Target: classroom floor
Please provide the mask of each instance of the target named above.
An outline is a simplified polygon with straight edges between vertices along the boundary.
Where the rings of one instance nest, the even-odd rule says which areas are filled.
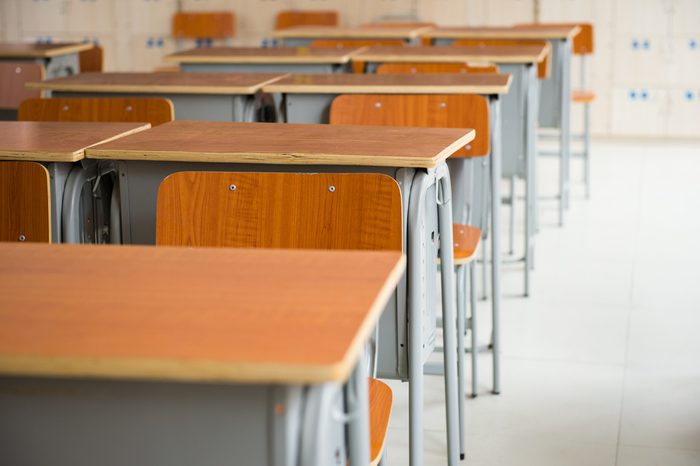
[[[700,273],[700,239],[700,145],[688,143],[641,143],[594,141],[592,159],[592,200],[585,201],[580,183],[574,183],[572,203],[566,226],[558,229],[555,203],[546,201],[541,208],[541,231],[538,237],[532,296],[528,300],[518,296],[523,287],[519,266],[505,267],[502,319],[503,371],[502,395],[490,395],[491,357],[480,355],[480,393],[477,399],[467,399],[467,464],[471,466],[497,465],[666,466],[700,466]],[[445,465],[444,389],[440,377],[426,376],[425,443],[427,465]],[[408,385],[391,381],[395,399],[387,446],[389,465],[408,465]],[[540,193],[555,193],[558,167],[553,158],[540,161]],[[480,303],[481,340],[488,339],[488,303]],[[580,165],[574,161],[572,176],[577,182]]]

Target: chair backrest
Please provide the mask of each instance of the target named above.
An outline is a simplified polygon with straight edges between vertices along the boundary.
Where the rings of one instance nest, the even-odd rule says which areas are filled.
[[[331,105],[330,116],[330,124],[378,125],[399,126],[457,128],[471,128],[476,130],[476,138],[466,147],[456,152],[452,157],[470,157],[485,156],[489,154],[489,116],[488,103],[482,95],[429,95],[425,94],[411,95],[358,95],[344,95],[336,97]]]
[[[45,70],[43,65],[37,63],[23,62],[0,61],[0,109],[17,109],[22,101],[29,98],[41,97],[41,90],[26,89],[25,84],[31,82],[42,81],[45,77]]]
[[[490,63],[463,63],[465,64],[457,63],[384,63],[379,66],[376,71],[377,74],[415,74],[438,73],[453,73],[480,74],[497,73],[499,68],[495,65]]]
[[[95,44],[91,49],[86,50],[79,53],[79,59],[80,71],[81,73],[90,72],[103,72],[103,48]]]
[[[226,39],[234,37],[235,31],[235,15],[231,12],[178,12],[173,16],[172,27],[172,33],[174,38],[179,39]]]
[[[73,121],[96,122],[149,122],[153,127],[173,120],[174,116],[173,104],[169,99],[161,98],[135,98],[66,98],[32,99],[25,100],[19,107],[18,116],[18,121]]]
[[[280,30],[296,26],[338,26],[339,22],[339,14],[335,11],[314,11],[292,10],[281,11],[276,15],[275,29]]]
[[[317,39],[311,42],[310,47],[315,48],[352,48],[378,46],[399,46],[401,47],[406,45],[404,41],[400,39]],[[352,69],[354,73],[359,74],[364,73],[365,63],[361,61],[353,60],[352,65]]]
[[[541,79],[548,79],[551,72],[551,47],[549,42],[543,40],[509,39],[458,39],[453,42],[453,46],[507,46],[530,45],[539,45],[547,47],[548,51],[543,61],[538,64],[538,77]]]
[[[49,173],[43,165],[33,162],[25,162],[3,161],[0,165],[0,241],[51,242],[51,205],[49,185]]]
[[[223,172],[180,172],[168,176],[159,186],[157,206],[156,244],[181,246],[328,249],[402,250],[402,214],[401,195],[397,182],[389,176],[377,174],[326,174]]]

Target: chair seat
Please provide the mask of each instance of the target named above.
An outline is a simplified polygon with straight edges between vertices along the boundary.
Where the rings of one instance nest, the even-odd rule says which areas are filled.
[[[391,411],[393,394],[390,387],[383,382],[369,377],[370,434],[370,445],[371,449],[370,454],[371,465],[377,465],[382,457]]]
[[[453,224],[453,229],[454,261],[455,265],[459,265],[469,263],[474,259],[481,237],[481,231],[479,228],[462,224]]]
[[[586,90],[573,90],[572,93],[572,101],[582,103],[590,103],[594,101],[596,97],[594,92]]]

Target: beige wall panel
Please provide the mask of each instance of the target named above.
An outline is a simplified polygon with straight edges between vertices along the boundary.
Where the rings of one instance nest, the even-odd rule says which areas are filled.
[[[89,1],[79,0],[73,0],[68,4],[67,13],[67,17],[66,30],[74,33],[90,35],[99,34],[112,34],[116,28],[115,2],[121,0],[93,0]]]
[[[404,17],[417,14],[416,0],[362,0],[357,2],[363,6],[358,13],[356,20],[362,23],[374,21],[384,17]],[[319,1],[317,0],[305,0],[308,1]]]
[[[670,49],[668,40],[659,36],[651,36],[643,34],[636,35],[620,35],[616,38],[613,59],[613,85],[636,86],[665,86],[669,81],[669,73],[670,63],[669,59]]]
[[[672,30],[674,34],[686,34],[693,35],[700,41],[700,1],[696,0],[674,0],[673,7],[674,12],[671,25]]]
[[[618,135],[660,136],[666,133],[667,110],[668,106],[667,99],[667,90],[660,88],[649,89],[620,87],[612,90],[612,108],[611,133]]]
[[[176,10],[177,4],[176,0],[118,0],[128,2],[128,30],[133,34],[170,35],[171,31],[171,19]]]
[[[434,22],[441,25],[452,26],[462,26],[468,24],[468,20],[470,16],[470,2],[462,0],[422,0],[418,2],[418,16],[426,20]]]
[[[33,1],[19,0],[19,17],[15,20],[20,26],[21,36],[50,36],[59,35],[67,31],[67,25],[68,0],[46,0],[39,2]]]
[[[137,71],[152,71],[157,67],[163,65],[162,57],[175,51],[175,42],[167,35],[163,36],[145,35],[135,35],[131,37],[129,46],[131,58],[130,70]]]
[[[238,33],[237,34],[237,43],[250,43],[252,39],[260,39],[267,36],[273,30],[276,16],[279,11],[290,9],[292,8],[292,2],[288,0],[240,0],[237,4],[241,5],[236,9]],[[255,40],[256,44],[260,45],[260,40]],[[251,34],[253,38],[249,37]]]
[[[671,110],[668,115],[667,130],[668,135],[672,136],[687,137],[696,137],[700,136],[700,84],[694,86],[690,86],[683,88],[672,88],[669,92],[669,105]]]
[[[700,82],[700,22],[698,28],[698,33],[695,35],[686,35],[673,37],[670,42],[670,50],[668,58],[669,74],[669,84],[682,86],[691,85],[698,85]]]

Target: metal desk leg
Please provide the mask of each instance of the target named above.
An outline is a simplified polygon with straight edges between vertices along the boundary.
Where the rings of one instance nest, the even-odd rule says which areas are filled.
[[[424,301],[425,285],[423,270],[428,266],[428,259],[425,255],[424,243],[426,234],[425,216],[425,207],[427,190],[431,183],[428,173],[424,171],[416,171],[409,196],[408,231],[408,261],[407,267],[409,286],[408,307],[409,332],[408,336],[409,396],[409,444],[410,466],[423,466],[423,460],[423,354],[422,341],[423,325],[423,315],[422,305]]]
[[[501,262],[500,239],[500,213],[501,195],[500,191],[501,175],[501,125],[500,104],[497,96],[490,96],[491,122],[491,161],[490,165],[491,171],[491,256],[492,288],[492,315],[493,329],[492,340],[493,362],[493,394],[500,394],[500,363],[499,359],[500,349],[500,300],[501,294],[500,290]]]
[[[559,222],[562,227],[564,222],[565,211],[569,206],[570,138],[570,103],[571,105],[570,72],[571,40],[560,41],[558,45],[561,50],[560,56],[561,76],[561,96],[562,108],[560,126],[560,149],[561,153],[560,176],[560,191]]]
[[[529,68],[527,73],[524,77],[527,95],[525,117],[526,132],[525,139],[526,165],[526,196],[525,228],[524,243],[524,293],[526,297],[530,295],[531,281],[530,273],[533,267],[533,261],[535,221],[537,183],[536,170],[537,157],[536,140],[537,98],[537,78],[534,66]]]
[[[350,462],[351,465],[368,465],[370,462],[370,445],[368,387],[368,383],[364,353],[365,352],[361,352],[360,357],[346,388],[347,394],[347,409],[349,417],[348,430],[348,438]]]
[[[446,400],[447,442],[448,465],[458,465],[459,433],[458,419],[454,416],[458,412],[457,390],[457,348],[455,339],[457,334],[455,309],[456,305],[454,268],[453,247],[453,228],[451,198],[452,192],[450,177],[447,165],[443,163],[437,170],[438,219],[439,223],[442,295],[442,316],[444,351],[445,395]]]
[[[466,270],[469,265],[462,264],[457,266],[456,271],[457,286],[459,290],[457,294],[457,348],[458,354],[457,358],[458,364],[458,404],[459,426],[459,445],[460,459],[465,459],[465,406],[466,380],[465,362],[466,352],[465,348],[466,328],[466,295],[467,291],[466,286]],[[471,350],[475,353],[474,349]]]
[[[76,165],[71,170],[66,181],[62,205],[62,241],[65,243],[81,243],[81,233],[80,209],[83,187],[89,180],[88,172],[81,165]]]

